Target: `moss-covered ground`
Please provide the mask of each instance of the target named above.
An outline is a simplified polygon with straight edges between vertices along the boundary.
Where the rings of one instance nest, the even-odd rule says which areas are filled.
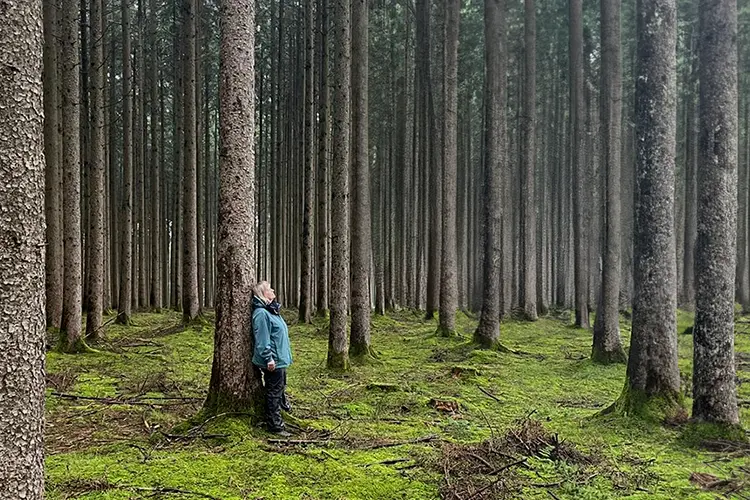
[[[238,416],[220,416],[200,427],[190,420],[200,410],[211,372],[213,329],[210,313],[204,322],[183,330],[179,313],[134,315],[132,327],[108,325],[105,342],[94,346],[97,351],[74,355],[48,353],[46,462],[48,498],[122,499],[137,498],[303,499],[390,499],[481,498],[598,499],[602,498],[679,499],[750,498],[743,490],[750,462],[736,451],[710,452],[690,444],[680,426],[652,424],[625,417],[595,415],[618,398],[624,383],[625,365],[598,366],[589,361],[591,332],[569,328],[569,315],[561,314],[530,323],[507,321],[502,324],[502,341],[514,354],[476,350],[469,342],[477,321],[461,314],[457,321],[458,338],[436,336],[436,321],[424,321],[420,313],[402,312],[386,317],[373,317],[373,343],[378,357],[341,375],[326,371],[327,328],[324,323],[291,326],[295,362],[287,383],[294,410],[289,420],[296,428],[295,443],[278,443],[260,426]],[[486,480],[459,493],[460,477],[445,477],[447,471],[483,472],[488,456],[458,465],[521,432],[531,422],[589,459],[563,461],[550,452],[509,454],[508,461],[526,455],[525,462],[502,473],[482,472]],[[750,334],[738,325],[737,342],[742,423],[750,424],[750,411],[744,403],[750,396]],[[680,334],[680,367],[689,410],[693,337]],[[679,331],[692,324],[690,315],[679,313]],[[623,320],[623,337],[629,343],[629,324]]]

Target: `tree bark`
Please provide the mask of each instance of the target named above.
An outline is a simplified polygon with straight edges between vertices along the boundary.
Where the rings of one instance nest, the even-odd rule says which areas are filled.
[[[25,1],[3,4],[3,19],[0,26],[0,132],[0,208],[0,277],[0,323],[3,390],[0,396],[0,500],[42,500],[44,496],[43,446],[45,377],[44,372],[45,306],[45,182],[43,94],[43,61],[42,2]]]
[[[621,342],[619,330],[619,313],[621,233],[620,179],[621,175],[620,163],[621,159],[622,70],[621,65],[620,16],[621,4],[620,0],[601,0],[601,29],[602,61],[600,103],[603,158],[603,172],[605,191],[602,195],[604,208],[602,212],[603,228],[603,258],[600,290],[594,328],[592,355],[594,361],[607,364],[625,362],[626,357]]]
[[[694,333],[693,420],[739,426],[734,355],[734,305],[736,268],[737,212],[738,95],[737,80],[737,0],[701,0],[700,5],[700,63],[700,129],[698,183],[698,228],[695,265],[696,291],[696,311]]]
[[[88,271],[89,287],[86,328],[86,339],[97,340],[101,333],[102,325],[104,282],[104,247],[105,167],[104,104],[104,86],[105,82],[103,45],[104,29],[102,0],[92,0],[90,17],[92,46],[90,62],[90,93],[92,117],[89,162],[90,171],[89,178],[90,195],[89,200],[89,232],[87,241],[89,248],[88,255],[89,267]]]
[[[445,22],[444,69],[443,102],[443,164],[442,187],[442,248],[441,265],[439,331],[442,336],[452,336],[456,334],[455,319],[458,306],[457,272],[456,219],[457,167],[458,156],[457,143],[458,46],[461,0],[444,0]]]
[[[158,72],[158,62],[157,55],[159,51],[157,8],[156,0],[150,0],[149,7],[149,36],[151,49],[149,65],[150,83],[150,119],[151,123],[150,134],[151,207],[151,263],[150,304],[152,309],[160,311],[163,306],[162,297],[162,273],[161,234],[162,228],[161,205],[161,169],[163,164],[160,160],[162,152],[163,143],[159,141],[160,137],[159,133],[165,125],[160,118],[160,108]]]
[[[328,19],[328,0],[319,0],[318,9],[320,37],[319,47],[320,53],[318,88],[319,96],[318,115],[319,113],[317,168],[318,203],[317,222],[318,253],[317,262],[317,315],[325,317],[328,313],[329,299],[329,221],[329,183],[328,179],[329,151],[329,129],[330,107],[329,103],[330,95],[328,80],[329,76]]]
[[[674,207],[676,120],[676,0],[639,0],[637,10],[638,45],[636,82],[636,132],[637,148],[634,239],[634,289],[631,343],[625,388],[614,408],[624,413],[651,418],[661,418],[682,408],[678,362],[676,326],[676,267],[674,221]]]
[[[502,178],[507,157],[506,146],[506,106],[506,57],[507,50],[506,37],[505,0],[485,0],[484,9],[486,94],[485,157],[484,219],[485,223],[484,252],[484,278],[482,294],[482,307],[480,321],[474,336],[474,341],[486,348],[494,348],[499,345],[500,302],[502,243]]]
[[[331,228],[332,232],[331,253],[331,310],[327,367],[332,369],[347,370],[349,366],[348,349],[348,339],[346,333],[349,293],[349,183],[350,141],[351,52],[351,9],[350,0],[333,0],[333,15],[332,24],[334,28],[333,45],[335,52],[333,71],[333,136],[337,139],[333,146],[331,185],[332,201]]]
[[[254,182],[255,67],[254,54],[255,20],[255,0],[224,0],[220,10],[221,35],[220,50],[220,130],[222,139],[220,169],[217,312],[211,380],[205,407],[211,412],[250,411],[261,417],[264,397],[260,374],[249,362],[253,351],[252,318],[251,314],[252,286],[255,281],[255,189]]]
[[[58,348],[64,352],[78,352],[86,348],[82,336],[82,305],[81,196],[81,180],[79,122],[79,26],[78,19],[79,11],[75,2],[65,2],[62,11],[62,30],[61,34],[63,46],[62,75],[62,121],[64,125],[63,144],[63,202],[64,278],[62,328]]]

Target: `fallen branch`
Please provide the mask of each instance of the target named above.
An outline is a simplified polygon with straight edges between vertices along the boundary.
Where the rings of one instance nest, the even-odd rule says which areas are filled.
[[[268,439],[268,442],[274,444],[304,445],[305,444],[327,444],[331,442],[330,438],[326,440],[314,439]]]
[[[494,400],[500,403],[503,403],[503,401],[496,396],[491,393],[485,389],[480,386],[478,386],[479,390]]]
[[[488,475],[497,475],[506,470],[510,468],[521,464],[526,462],[526,458],[524,458],[503,466],[497,469]],[[503,478],[502,477],[498,477],[487,485],[476,492],[466,500],[471,500],[481,495],[485,491],[492,487]]]
[[[439,437],[436,435],[430,435],[422,437],[416,439],[404,441],[399,441],[387,443],[374,444],[362,449],[370,450],[398,446],[410,444],[415,444],[434,441]]]
[[[127,489],[135,491],[150,492],[157,494],[173,494],[190,495],[213,500],[220,500],[219,498],[201,492],[165,487],[149,487],[129,486],[124,485],[120,486],[115,486],[119,489]]]

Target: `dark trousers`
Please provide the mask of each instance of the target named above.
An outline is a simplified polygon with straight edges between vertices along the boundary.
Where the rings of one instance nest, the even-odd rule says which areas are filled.
[[[278,368],[273,371],[269,371],[266,369],[262,369],[265,384],[266,396],[266,406],[268,425],[270,431],[279,431],[284,429],[285,425],[282,419],[281,414],[282,405],[286,406],[285,392],[286,382],[286,368]]]

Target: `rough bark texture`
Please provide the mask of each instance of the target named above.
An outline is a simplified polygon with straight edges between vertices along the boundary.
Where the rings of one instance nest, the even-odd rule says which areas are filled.
[[[352,232],[351,281],[351,334],[349,351],[352,358],[367,356],[370,352],[370,318],[371,310],[370,277],[372,252],[369,155],[368,118],[368,0],[353,0],[352,23],[352,122],[353,197]]]
[[[329,141],[330,95],[328,80],[329,76],[328,21],[328,0],[319,0],[318,11],[320,30],[320,65],[318,85],[319,99],[318,149],[317,166],[318,202],[317,225],[318,251],[317,264],[317,315],[322,316],[328,315],[329,299],[329,226],[328,217],[329,197],[328,164]]]
[[[334,57],[333,74],[333,137],[337,138],[333,145],[331,184],[332,204],[331,225],[332,236],[331,247],[331,279],[330,302],[331,310],[327,366],[331,369],[348,370],[349,362],[348,356],[347,319],[349,292],[349,183],[350,137],[351,53],[351,6],[349,0],[333,0],[333,17],[332,21]]]
[[[457,81],[458,59],[458,41],[461,0],[445,0],[444,8],[445,22],[443,108],[443,164],[442,187],[442,245],[439,317],[438,331],[444,336],[455,336],[455,318],[458,306],[456,219],[457,168],[458,159],[457,136],[458,132],[457,115],[458,89]]]
[[[123,47],[123,110],[122,114],[123,126],[123,174],[121,196],[122,207],[120,213],[121,246],[120,255],[120,281],[117,322],[121,324],[130,324],[132,312],[132,272],[133,206],[133,185],[132,144],[132,71],[129,9],[127,0],[121,0]]]
[[[484,11],[486,87],[485,107],[486,119],[484,132],[485,138],[485,160],[484,215],[485,227],[484,250],[484,273],[481,317],[474,337],[474,341],[487,348],[494,348],[499,342],[499,337],[502,237],[502,178],[506,155],[505,122],[506,80],[505,75],[506,57],[505,0],[485,0]]]
[[[700,106],[700,127],[698,185],[698,228],[695,265],[696,291],[696,311],[694,333],[693,416],[694,420],[735,425],[739,424],[734,356],[734,311],[737,221],[737,154],[738,150],[737,81],[737,0],[701,0],[700,5]]]
[[[63,3],[61,32],[63,47],[62,72],[62,93],[63,153],[63,205],[64,277],[62,329],[58,348],[64,352],[77,352],[83,348],[82,333],[82,300],[81,197],[81,184],[79,111],[79,37],[78,6],[73,2]]]
[[[0,355],[0,368],[0,500],[40,500],[44,498],[43,441],[44,422],[45,256],[45,207],[44,203],[45,179],[43,128],[42,68],[43,60],[42,2],[25,2],[3,3],[3,18],[0,24],[0,116],[0,268]]]
[[[102,0],[92,0],[91,17],[90,15],[92,48],[90,62],[90,77],[91,135],[89,161],[89,229],[87,241],[88,245],[88,270],[89,290],[86,327],[86,338],[96,340],[101,334],[102,324],[104,285],[104,247],[105,167],[104,100],[104,64],[103,41],[104,32]]]
[[[183,187],[184,191],[183,212],[183,252],[184,258],[182,270],[183,281],[182,286],[182,297],[183,321],[188,322],[194,320],[200,313],[198,286],[197,210],[197,148],[196,115],[196,24],[195,16],[197,0],[186,0],[185,29],[184,94],[184,170]]]
[[[534,321],[538,318],[537,307],[537,271],[536,182],[535,178],[536,158],[536,17],[534,0],[525,0],[524,60],[525,68],[525,87],[523,93],[523,113],[521,122],[523,142],[521,149],[521,194],[522,198],[521,213],[521,231],[523,254],[522,306],[526,319]]]
[[[697,31],[695,29],[691,45],[691,56],[692,60],[690,78],[688,82],[688,90],[686,98],[688,102],[687,109],[685,155],[685,225],[683,267],[683,282],[680,306],[688,310],[693,310],[695,305],[695,247],[697,235],[697,191],[698,131],[698,100],[696,95],[697,87],[698,60],[697,53]]]
[[[63,280],[62,209],[61,175],[60,164],[58,160],[60,148],[60,136],[58,132],[58,70],[57,9],[55,0],[46,0],[43,2],[44,28],[44,151],[46,163],[45,200],[46,226],[46,327],[61,327],[63,295]]]
[[[304,209],[302,225],[302,241],[300,295],[299,320],[305,323],[311,322],[312,310],[312,294],[313,290],[312,283],[313,270],[312,266],[313,256],[313,214],[315,190],[314,139],[314,93],[313,70],[314,66],[313,5],[315,0],[306,0],[305,11],[305,61],[304,140]]]
[[[151,267],[150,304],[152,308],[158,311],[162,308],[162,289],[161,226],[161,169],[160,161],[161,147],[159,131],[163,131],[165,123],[161,122],[159,117],[160,105],[158,90],[158,55],[157,9],[156,0],[150,0],[149,9],[149,36],[151,45],[149,74],[150,78],[150,96],[151,142],[150,146],[151,194],[151,225],[150,229],[151,245]]]
[[[621,207],[620,202],[622,86],[621,81],[622,73],[620,29],[621,0],[601,0],[601,43],[602,47],[601,98],[602,175],[606,189],[602,196],[603,205],[602,214],[602,251],[603,257],[600,290],[593,335],[592,358],[595,362],[606,363],[624,362],[626,358],[621,342],[619,330],[619,314],[621,231]]]
[[[220,46],[220,133],[221,139],[218,246],[217,289],[217,308],[214,353],[209,391],[205,406],[213,412],[232,410],[252,411],[258,416],[262,415],[264,395],[259,372],[249,362],[253,347],[251,304],[252,286],[255,281],[255,189],[254,182],[255,71],[254,51],[255,21],[254,0],[226,0],[221,3],[220,18],[221,39]]]
[[[584,213],[587,188],[584,184],[585,178],[584,132],[585,112],[583,90],[584,83],[583,72],[583,41],[582,0],[569,0],[570,14],[570,84],[571,155],[573,214],[573,240],[575,293],[575,325],[581,328],[589,328],[588,301],[588,255]]]
[[[675,0],[639,0],[637,10],[638,43],[636,93],[636,140],[637,146],[634,239],[634,289],[631,343],[625,389],[615,407],[623,412],[658,417],[675,410],[681,405],[676,330],[676,266],[674,224],[675,147],[676,131],[676,13]]]

